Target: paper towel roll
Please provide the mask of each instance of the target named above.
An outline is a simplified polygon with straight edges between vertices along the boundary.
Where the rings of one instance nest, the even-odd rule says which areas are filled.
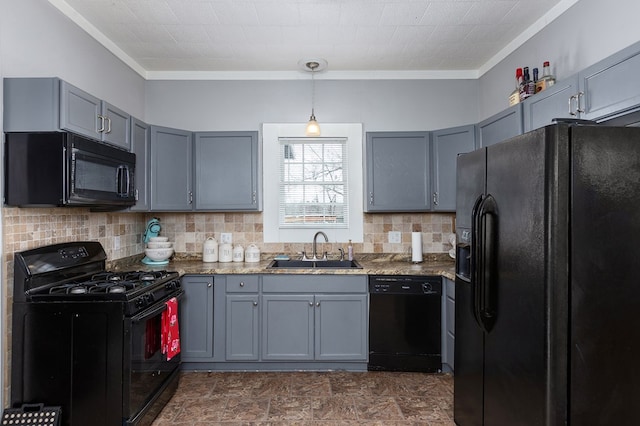
[[[412,232],[412,262],[417,263],[422,262],[423,258],[422,251],[422,232]]]

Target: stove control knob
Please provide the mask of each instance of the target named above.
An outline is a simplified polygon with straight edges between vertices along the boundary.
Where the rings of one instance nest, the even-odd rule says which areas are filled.
[[[432,284],[430,283],[424,283],[422,284],[423,292],[426,293],[430,293],[433,291]]]

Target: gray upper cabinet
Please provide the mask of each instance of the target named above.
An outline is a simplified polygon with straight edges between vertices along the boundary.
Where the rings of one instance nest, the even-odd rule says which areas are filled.
[[[515,136],[520,135],[524,132],[523,117],[523,105],[519,103],[504,110],[482,121],[476,125],[476,139],[478,148],[486,147],[505,140]]]
[[[369,212],[386,212],[427,211],[431,210],[431,190],[430,181],[431,171],[429,132],[367,132],[366,137],[366,163],[365,202],[364,211]]]
[[[260,192],[260,162],[258,132],[250,131],[248,132],[199,132],[194,134],[195,170],[195,209],[209,211],[257,211],[261,209]]]
[[[432,133],[433,155],[433,190],[432,199],[434,211],[456,211],[456,161],[458,154],[470,152],[475,149],[475,126],[472,125],[439,130]]]
[[[530,97],[523,102],[524,126],[525,133],[529,131],[551,124],[554,118],[577,118],[575,111],[578,100],[577,93],[579,92],[578,85],[578,76],[574,75],[569,78],[559,81],[549,88]]]
[[[640,43],[637,43],[581,71],[577,74],[565,80],[560,81],[550,88],[524,101],[525,132],[551,123],[553,118],[577,118],[604,121],[640,108],[640,86],[628,83],[640,72]]]
[[[136,156],[135,182],[136,194],[136,205],[130,208],[131,211],[150,211],[150,175],[149,171],[150,159],[150,126],[136,118],[132,118],[131,127],[131,137],[132,151]]]
[[[130,115],[114,106],[58,78],[6,78],[4,82],[4,131],[9,132],[32,131],[51,131],[66,130],[125,149],[130,151]]]
[[[150,145],[151,157],[150,183],[151,187],[151,211],[190,211],[192,207],[193,194],[192,187],[192,133],[187,131],[157,126],[151,126],[151,141]]]
[[[182,287],[186,293],[181,301],[180,312],[181,355],[183,361],[197,361],[212,360],[214,355],[213,342],[213,329],[214,323],[213,319],[214,293],[214,277],[210,275],[184,275],[181,280]]]
[[[631,83],[640,72],[640,43],[637,43],[587,68],[579,73],[580,83],[580,92],[583,92],[581,107],[584,111],[581,115],[582,118],[600,120],[640,106],[640,85]]]

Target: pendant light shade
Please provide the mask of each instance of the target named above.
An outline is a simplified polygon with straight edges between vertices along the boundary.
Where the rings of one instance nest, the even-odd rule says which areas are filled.
[[[305,132],[306,136],[311,137],[316,137],[320,136],[321,132],[320,127],[316,119],[314,110],[315,94],[315,81],[314,76],[315,72],[326,67],[326,61],[322,60],[306,60],[308,61],[300,60],[299,65],[306,71],[310,71],[312,76],[312,93],[311,114],[308,122],[306,128]]]

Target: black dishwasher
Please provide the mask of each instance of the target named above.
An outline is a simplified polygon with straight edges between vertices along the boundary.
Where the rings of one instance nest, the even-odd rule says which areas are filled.
[[[440,372],[442,367],[441,350],[441,312],[442,278],[438,276],[369,276],[370,305],[369,320],[369,352],[368,371],[393,371]]]

